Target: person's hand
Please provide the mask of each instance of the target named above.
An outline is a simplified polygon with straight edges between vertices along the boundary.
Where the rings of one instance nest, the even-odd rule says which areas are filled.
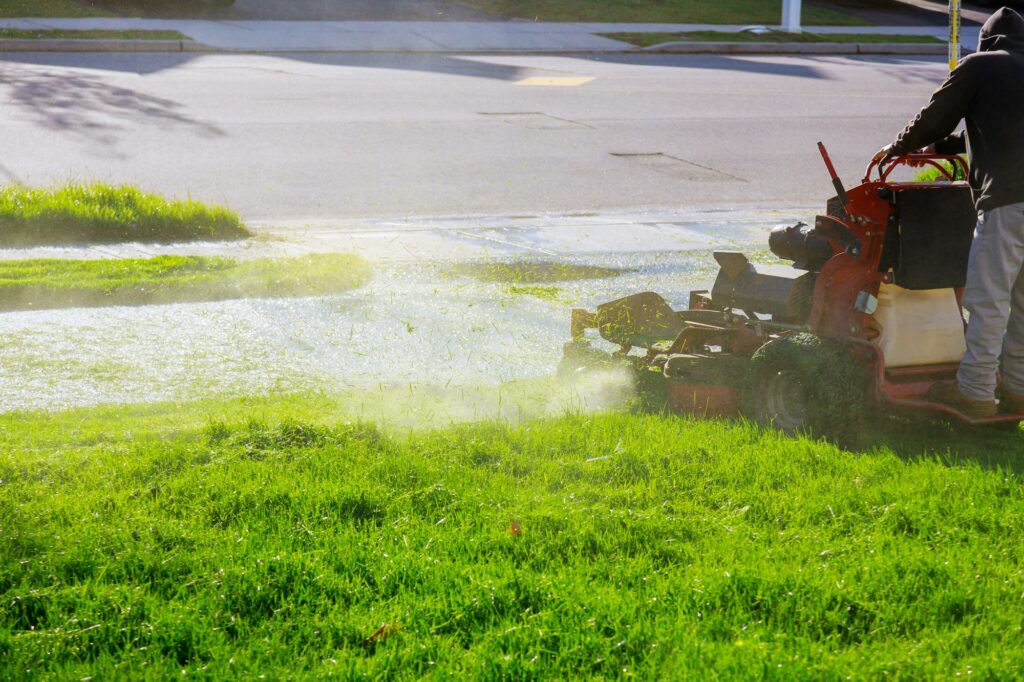
[[[930,156],[935,154],[935,145],[929,145],[914,152],[916,154],[928,155]],[[922,167],[928,164],[923,160],[908,160],[907,165],[911,167]]]
[[[892,145],[886,145],[873,156],[872,163],[882,166],[891,159],[894,155],[892,151]]]

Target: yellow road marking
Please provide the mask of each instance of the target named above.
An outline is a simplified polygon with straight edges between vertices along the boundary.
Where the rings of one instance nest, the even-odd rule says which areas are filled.
[[[572,87],[579,86],[594,80],[594,77],[579,76],[581,77],[529,77],[516,82],[515,85],[534,86],[543,86]]]

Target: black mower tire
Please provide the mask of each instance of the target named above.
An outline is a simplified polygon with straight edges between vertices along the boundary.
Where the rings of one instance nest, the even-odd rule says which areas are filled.
[[[804,433],[842,437],[852,436],[860,430],[868,413],[868,377],[866,371],[856,363],[849,347],[837,341],[808,333],[795,333],[772,340],[757,350],[752,357],[743,390],[743,411],[748,418],[791,434]]]

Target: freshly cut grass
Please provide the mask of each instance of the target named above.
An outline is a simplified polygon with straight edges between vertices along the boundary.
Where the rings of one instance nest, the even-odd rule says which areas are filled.
[[[724,42],[747,43],[838,43],[842,44],[855,43],[940,43],[944,42],[932,36],[872,34],[816,34],[804,32],[797,34],[775,31],[759,34],[746,32],[702,31],[691,32],[627,32],[600,34],[606,37],[625,42],[641,47],[648,47],[670,42]]]
[[[781,21],[782,0],[663,0],[657,3],[646,0],[462,0],[466,4],[503,16],[531,20],[550,21],[623,22],[650,23],[777,24]],[[803,7],[803,23],[807,25],[865,25],[863,21],[847,14],[805,3]]]
[[[59,30],[53,29],[37,30],[11,29],[0,29],[0,39],[81,39],[104,40],[174,40],[179,41],[192,39],[178,31],[166,30]]]
[[[260,297],[287,297],[337,293],[360,286],[370,278],[370,266],[358,256],[343,254],[319,254],[293,258],[240,261],[228,258],[188,256],[163,256],[146,259],[79,260],[45,259],[0,262],[0,310],[15,310],[114,305],[134,305]]]
[[[531,296],[543,300],[556,303],[563,302],[562,290],[558,287],[539,285],[517,285],[513,284],[504,286],[504,291],[511,296]]]
[[[563,262],[531,260],[519,260],[517,261],[500,261],[456,264],[451,270],[453,274],[472,278],[480,281],[519,284],[535,284],[609,278],[632,272],[631,269],[567,263]]]
[[[935,426],[913,436],[888,435],[903,448],[915,442],[916,456],[881,444],[854,452],[733,423],[630,415],[571,416],[521,425],[481,424],[399,436],[350,419],[344,405],[316,397],[278,400],[0,415],[0,677],[108,678],[253,677],[552,679],[615,677],[699,679],[1015,679],[1024,665],[1022,622],[1024,487],[1019,473],[957,458],[963,450],[1019,452],[1022,433],[954,432]]]
[[[251,235],[237,214],[223,207],[211,206],[192,200],[169,200],[128,185],[114,186],[99,184],[71,184],[55,189],[32,189],[19,186],[0,187],[0,247],[9,247],[85,243],[142,242],[175,242],[179,241],[241,239]]]

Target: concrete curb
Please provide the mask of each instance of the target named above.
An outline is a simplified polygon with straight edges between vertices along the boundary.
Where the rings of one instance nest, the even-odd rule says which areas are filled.
[[[159,40],[46,39],[0,39],[0,52],[94,52],[155,53],[178,52],[240,54],[309,53],[337,53],[482,54],[550,54],[645,53],[751,55],[763,54],[780,55],[879,55],[937,56],[948,54],[944,44],[913,43],[734,43],[712,42],[670,42],[643,48],[624,46],[620,49],[542,48],[509,49],[505,48],[453,49],[440,48],[436,50],[315,48],[307,49],[246,49],[222,48],[192,41]]]
[[[680,42],[670,42],[643,48],[642,52],[685,54],[725,54],[729,55],[762,54],[823,55],[907,55],[928,56],[947,55],[948,49],[946,45],[925,43],[766,43]]]

